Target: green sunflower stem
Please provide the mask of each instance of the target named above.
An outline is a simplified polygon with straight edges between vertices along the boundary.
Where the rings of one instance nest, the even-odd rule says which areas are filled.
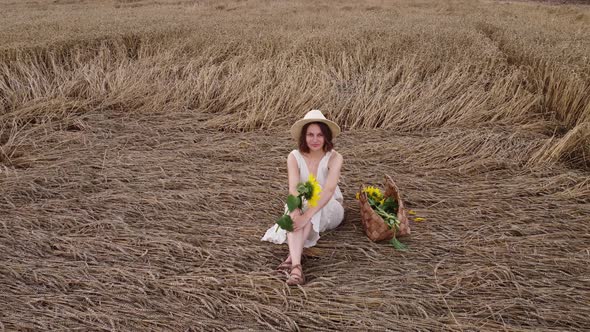
[[[394,237],[388,242],[397,250],[404,251],[409,250],[407,246],[399,241],[395,236],[400,226],[400,221],[395,213],[390,213],[385,210],[383,200],[378,201],[372,197],[368,197],[368,201],[370,205],[377,214],[382,217],[384,221],[390,229],[394,229]],[[391,203],[387,203],[387,206],[391,207]]]

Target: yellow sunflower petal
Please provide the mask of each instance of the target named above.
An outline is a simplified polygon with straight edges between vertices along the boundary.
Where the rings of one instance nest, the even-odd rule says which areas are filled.
[[[317,206],[319,199],[319,197],[315,197],[315,196],[313,197],[308,200],[308,204],[310,207],[314,207]]]
[[[426,220],[427,219],[420,217],[414,218],[414,221],[417,222],[422,222]]]
[[[308,182],[312,185],[313,191],[311,198],[308,201],[309,206],[313,207],[317,205],[320,199],[321,186],[320,185],[317,181],[317,180],[314,176],[310,174],[308,180]]]
[[[379,200],[383,199],[383,195],[379,188],[372,186],[368,186],[364,191],[368,194],[366,195],[376,201],[381,201]]]
[[[410,210],[407,212],[411,215],[416,215],[416,212],[414,210]]]

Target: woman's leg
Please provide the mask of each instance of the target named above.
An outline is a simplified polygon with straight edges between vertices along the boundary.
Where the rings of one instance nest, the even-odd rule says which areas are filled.
[[[301,264],[301,258],[304,244],[308,237],[312,228],[312,224],[308,223],[303,229],[293,232],[289,232],[287,235],[292,266],[287,283],[289,286],[304,284],[305,280]]]
[[[292,266],[293,265],[301,264],[301,259],[303,248],[305,241],[308,237],[312,228],[312,224],[308,223],[304,228],[296,231],[287,233],[287,237]]]
[[[338,200],[332,199],[324,206],[320,221],[320,232],[333,229],[340,225],[344,218],[344,208],[342,204]]]

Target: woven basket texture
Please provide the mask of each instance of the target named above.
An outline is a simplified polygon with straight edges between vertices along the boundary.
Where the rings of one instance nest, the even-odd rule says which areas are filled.
[[[396,238],[409,235],[410,233],[410,228],[408,214],[403,202],[399,189],[393,180],[389,175],[386,175],[384,185],[385,189],[384,198],[391,197],[398,201],[399,207],[397,216],[400,221],[399,231],[395,232],[395,229],[390,229],[384,221],[371,207],[367,198],[367,194],[363,190],[365,185],[361,185],[359,199],[361,219],[365,233],[369,239],[375,242],[392,239],[395,235]]]

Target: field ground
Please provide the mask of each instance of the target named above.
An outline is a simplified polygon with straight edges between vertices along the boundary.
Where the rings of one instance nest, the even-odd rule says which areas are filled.
[[[237,330],[382,331],[433,330],[484,331],[586,331],[590,329],[590,37],[590,6],[498,1],[306,1],[240,0],[236,1],[66,0],[21,2],[0,0],[0,295],[0,330],[165,330],[186,331]],[[295,147],[288,134],[289,125],[311,108],[322,109],[345,129],[335,145],[345,158],[341,184],[348,212],[342,226],[323,235],[317,247],[305,252],[304,268],[309,284],[291,289],[272,271],[286,255],[288,248],[258,241],[279,215],[286,190],[286,155]],[[364,236],[354,195],[361,184],[381,184],[385,173],[394,177],[407,203],[426,222],[413,222],[408,252],[396,251],[385,243],[372,243]]]

